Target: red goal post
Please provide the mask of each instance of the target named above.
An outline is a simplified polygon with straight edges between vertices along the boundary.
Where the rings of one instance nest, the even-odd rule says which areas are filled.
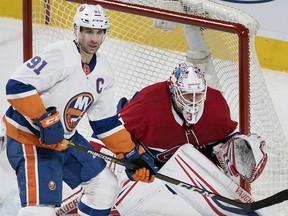
[[[288,153],[288,145],[268,91],[264,77],[258,61],[254,43],[255,36],[259,27],[258,22],[252,17],[237,9],[207,0],[124,0],[120,1],[110,0],[74,0],[70,1],[58,0],[28,0],[23,2],[23,26],[24,60],[28,59],[34,54],[40,52],[44,45],[60,39],[73,38],[73,16],[77,7],[82,3],[95,4],[100,4],[105,8],[111,23],[110,33],[101,47],[100,52],[104,53],[110,61],[115,72],[117,81],[115,102],[121,97],[125,96],[129,98],[138,90],[150,84],[167,79],[175,65],[184,60],[189,46],[185,36],[184,25],[192,25],[201,28],[202,36],[210,56],[206,67],[208,76],[212,74],[212,82],[216,82],[230,106],[232,118],[239,123],[239,132],[246,134],[253,132],[257,133],[265,139],[267,144],[268,160],[266,168],[261,176],[252,185],[252,195],[256,194],[256,199],[262,199],[288,187],[288,163],[283,163]],[[174,30],[166,31],[155,28],[155,20],[163,20],[177,23],[178,27]],[[288,213],[288,207],[281,204],[279,208]],[[85,131],[88,130],[84,125]]]
[[[84,4],[84,3],[93,4],[101,4],[104,8],[123,12],[133,14],[159,19],[163,19],[174,22],[182,23],[183,24],[199,26],[233,33],[238,35],[239,41],[239,73],[239,93],[239,123],[240,133],[247,134],[250,132],[249,123],[249,62],[249,30],[241,24],[208,18],[203,19],[202,17],[176,12],[171,13],[171,11],[158,8],[157,11],[155,8],[146,6],[111,0],[70,0],[73,2]],[[32,19],[31,15],[32,7],[32,0],[23,1],[23,16],[26,17],[23,21],[23,43],[25,48],[23,55],[25,60],[26,60],[32,57]],[[48,18],[45,14],[45,20]]]

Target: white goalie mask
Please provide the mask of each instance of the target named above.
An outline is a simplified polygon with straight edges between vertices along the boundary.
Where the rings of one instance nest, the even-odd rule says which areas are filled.
[[[74,18],[74,24],[76,31],[75,30],[76,37],[76,41],[78,41],[78,36],[80,31],[80,27],[92,28],[97,29],[106,29],[106,31],[108,31],[110,25],[109,20],[102,6],[100,5],[94,5],[82,4],[77,10],[75,15]]]
[[[202,72],[196,65],[192,64],[188,64],[184,62],[179,64],[173,71],[172,75],[170,77],[169,82],[169,86],[172,100],[173,100],[175,105],[180,109],[185,120],[189,124],[194,124],[198,122],[202,115],[204,110],[204,104],[206,97],[207,86]]]

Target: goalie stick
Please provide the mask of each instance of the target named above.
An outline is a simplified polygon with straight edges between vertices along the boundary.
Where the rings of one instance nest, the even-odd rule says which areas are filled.
[[[155,177],[168,183],[170,183],[198,193],[202,195],[210,198],[214,198],[225,203],[239,207],[248,211],[255,211],[259,209],[271,206],[282,202],[288,200],[288,189],[286,189],[273,195],[261,200],[248,203],[242,203],[214,193],[179,180],[170,177],[159,173],[156,173]],[[135,170],[139,168],[139,166],[130,162],[126,162],[114,157],[84,146],[76,144],[72,142],[68,142],[68,146],[82,151],[92,155],[94,157],[98,157],[110,162],[118,164],[123,166],[129,169],[133,169]]]

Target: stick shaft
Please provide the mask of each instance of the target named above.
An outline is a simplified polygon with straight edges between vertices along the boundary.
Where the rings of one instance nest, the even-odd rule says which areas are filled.
[[[282,191],[278,193],[264,199],[250,203],[242,203],[214,193],[195,186],[179,180],[170,177],[159,173],[156,173],[155,177],[166,182],[179,186],[198,193],[204,196],[212,198],[216,198],[218,200],[226,203],[232,205],[239,207],[248,211],[255,211],[262,208],[271,206],[282,202],[288,200],[288,189]],[[93,149],[70,142],[69,141],[68,146],[85,152],[92,155],[94,157],[98,157],[110,162],[118,164],[130,169],[136,170],[136,169],[140,168],[138,165],[124,161],[109,155],[97,151]]]

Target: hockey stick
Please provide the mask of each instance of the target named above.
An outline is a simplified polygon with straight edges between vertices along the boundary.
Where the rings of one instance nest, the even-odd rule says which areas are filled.
[[[242,203],[214,193],[187,183],[170,177],[159,173],[154,176],[159,179],[172,184],[177,185],[186,189],[191,190],[200,194],[207,197],[213,198],[231,205],[239,207],[248,211],[255,211],[259,209],[271,206],[282,202],[288,200],[288,189],[282,191],[264,199],[257,201],[249,203]],[[67,146],[72,147],[92,155],[94,157],[98,157],[110,162],[118,164],[123,166],[129,169],[133,169],[135,170],[139,168],[139,166],[135,164],[123,161],[119,159],[114,157],[97,151],[81,145],[76,144],[70,141]]]

